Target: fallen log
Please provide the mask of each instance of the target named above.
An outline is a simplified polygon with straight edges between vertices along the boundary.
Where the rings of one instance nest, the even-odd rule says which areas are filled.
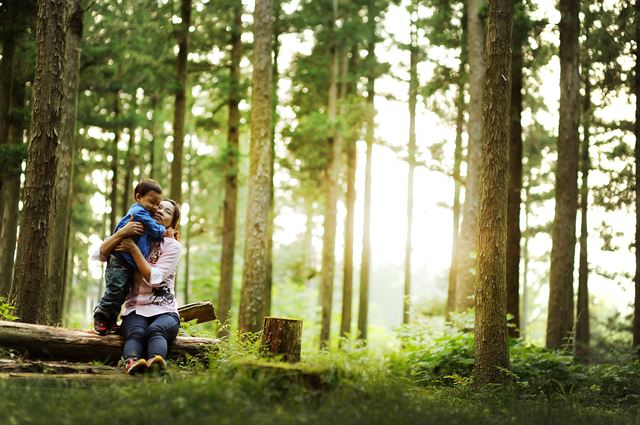
[[[178,310],[181,320],[185,321],[189,321],[196,320],[198,324],[214,320],[216,319],[214,308],[211,302],[207,301],[202,302],[195,302],[184,305],[179,307]]]
[[[64,360],[72,362],[87,362],[98,361],[110,364],[116,363],[120,359],[124,341],[120,335],[99,336],[89,331],[5,321],[0,321],[0,349],[14,350],[29,359],[54,360]],[[174,359],[183,359],[188,356],[200,356],[205,354],[209,348],[221,341],[219,339],[187,337],[178,337],[170,347],[169,358]]]

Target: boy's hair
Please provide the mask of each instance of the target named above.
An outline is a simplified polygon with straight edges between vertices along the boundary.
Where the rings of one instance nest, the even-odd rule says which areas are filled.
[[[145,179],[147,178],[141,180],[136,186],[134,190],[134,197],[138,195],[145,196],[148,192],[153,191],[162,194],[162,189],[158,182],[152,179]]]

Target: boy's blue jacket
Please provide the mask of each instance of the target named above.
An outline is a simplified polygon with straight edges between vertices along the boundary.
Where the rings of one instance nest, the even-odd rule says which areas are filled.
[[[134,203],[130,208],[126,215],[119,221],[112,234],[124,226],[130,221],[141,222],[144,227],[144,234],[134,237],[133,239],[144,257],[148,258],[151,242],[162,240],[165,232],[165,226],[158,224],[148,211],[138,203]],[[122,258],[136,270],[138,270],[131,255],[126,252],[113,253]]]

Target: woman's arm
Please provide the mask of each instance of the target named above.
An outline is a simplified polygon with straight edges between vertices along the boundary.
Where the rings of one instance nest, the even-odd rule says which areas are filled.
[[[126,238],[143,234],[144,232],[144,227],[141,223],[137,222],[130,222],[128,223],[102,242],[100,246],[100,256],[106,257]]]
[[[149,286],[161,286],[167,283],[167,279],[174,274],[180,257],[181,249],[181,245],[179,242],[169,238],[165,238],[161,254],[153,266],[143,257],[141,252],[135,243],[130,239],[123,240],[117,248],[118,251],[126,251],[131,254],[141,276]]]

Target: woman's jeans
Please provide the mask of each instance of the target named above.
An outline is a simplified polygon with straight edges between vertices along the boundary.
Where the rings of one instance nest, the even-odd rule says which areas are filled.
[[[174,313],[165,313],[150,317],[144,317],[133,312],[123,317],[122,324],[123,334],[125,341],[123,352],[123,357],[125,360],[131,358],[151,358],[158,354],[166,359],[168,352],[168,345],[176,338],[179,328],[179,317]]]

